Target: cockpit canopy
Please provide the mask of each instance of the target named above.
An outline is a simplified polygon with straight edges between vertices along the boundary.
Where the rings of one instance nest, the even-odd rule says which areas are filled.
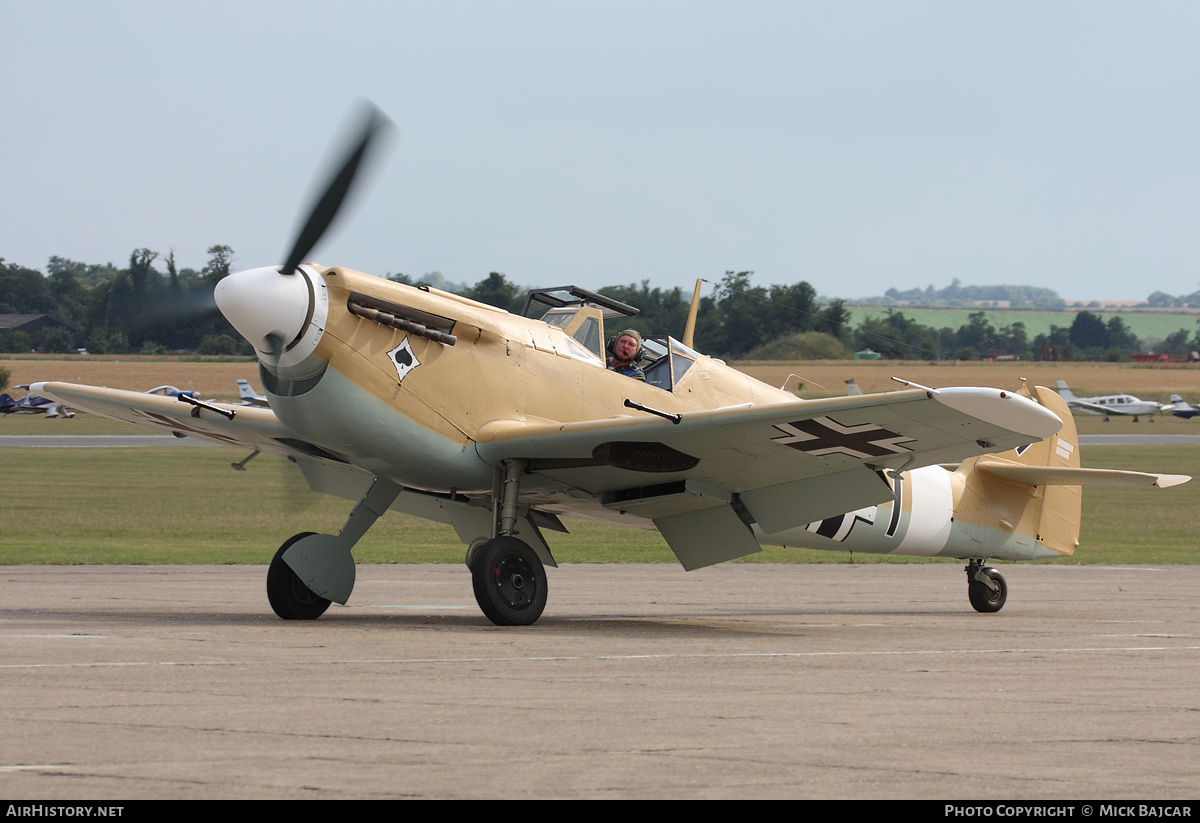
[[[540,320],[564,330],[574,355],[593,360],[601,366],[606,365],[605,348],[605,321],[634,317],[640,312],[637,308],[611,298],[575,286],[567,286],[529,291],[522,312],[522,316],[530,316],[530,310],[534,303],[548,307]],[[640,362],[648,384],[671,392],[696,361],[699,354],[677,340],[667,336],[644,337],[644,355]],[[614,323],[618,329],[624,326]]]

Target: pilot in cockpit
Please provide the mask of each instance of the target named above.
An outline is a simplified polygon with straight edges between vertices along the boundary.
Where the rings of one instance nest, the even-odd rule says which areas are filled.
[[[646,380],[645,374],[638,364],[644,353],[642,337],[636,330],[626,329],[619,333],[608,346],[611,357],[608,363],[608,368],[620,374],[642,381]]]

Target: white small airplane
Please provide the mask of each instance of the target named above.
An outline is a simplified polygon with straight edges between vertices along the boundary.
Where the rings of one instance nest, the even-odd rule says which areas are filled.
[[[196,392],[191,390],[182,390],[172,385],[162,385],[146,391],[147,394],[170,397],[176,397],[181,395],[196,396]]]
[[[1167,407],[1172,415],[1185,419],[1189,419],[1200,414],[1200,406],[1193,406],[1184,401],[1180,395],[1173,393],[1170,397],[1170,403]]]
[[[1153,423],[1153,415],[1171,409],[1171,406],[1149,401],[1144,401],[1134,396],[1125,394],[1076,398],[1064,380],[1057,381],[1058,392],[1071,408],[1091,414],[1102,414],[1106,423],[1111,415],[1132,416],[1136,423],[1141,416],[1149,416]]]
[[[310,620],[349,598],[355,582],[354,545],[389,509],[450,525],[467,547],[465,562],[480,611],[496,625],[529,625],[538,619],[547,603],[547,566],[557,566],[544,532],[565,532],[564,516],[658,531],[686,571],[757,553],[762,545],[966,559],[969,601],[978,612],[997,612],[1007,599],[1007,583],[985,560],[1027,560],[1072,555],[1079,543],[1082,484],[1175,485],[1188,477],[1081,468],[1073,419],[1064,401],[1050,389],[930,388],[903,381],[904,390],[809,400],[763,383],[692,347],[701,287],[698,282],[683,338],[645,338],[641,381],[606,367],[605,334],[625,327],[636,308],[574,286],[532,291],[520,316],[427,286],[413,287],[344,268],[302,263],[334,218],[381,121],[377,112],[312,211],[284,263],[232,273],[216,285],[217,307],[255,349],[269,409],[54,382],[35,384],[37,392],[93,413],[254,450],[235,470],[260,451],[290,458],[314,490],[357,502],[338,535],[302,532],[282,542],[267,570],[267,600],[280,618]]]
[[[237,379],[237,384],[242,405],[247,406],[269,406],[268,398],[263,395],[256,393],[246,379]]]

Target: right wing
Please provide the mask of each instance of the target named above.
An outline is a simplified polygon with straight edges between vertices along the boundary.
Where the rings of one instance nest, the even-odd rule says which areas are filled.
[[[217,403],[210,404],[221,412],[194,406],[175,398],[117,389],[59,382],[34,383],[38,393],[68,406],[101,416],[168,431],[178,437],[193,436],[219,443],[237,446],[286,457],[304,458],[339,464],[348,463],[342,457],[298,438],[269,409]]]

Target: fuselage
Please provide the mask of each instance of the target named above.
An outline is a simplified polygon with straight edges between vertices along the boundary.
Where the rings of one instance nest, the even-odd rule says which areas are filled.
[[[1008,561],[1061,557],[1062,553],[1050,549],[1036,541],[1036,520],[1041,510],[1029,512],[1034,521],[1027,529],[1013,528],[1023,519],[1023,507],[1036,502],[1029,496],[980,495],[971,486],[979,479],[972,477],[969,467],[952,471],[939,466],[930,466],[906,472],[892,480],[895,500],[830,517],[802,528],[774,534],[757,534],[764,544],[799,548],[860,553],[959,558],[986,557]]]
[[[255,329],[256,312],[241,320],[236,309],[225,314],[259,350],[261,378],[273,412],[300,437],[360,467],[408,487],[440,492],[484,492],[492,487],[494,466],[473,447],[482,428],[505,421],[533,425],[640,415],[623,405],[629,399],[668,413],[771,402],[801,402],[790,393],[776,389],[672,341],[670,372],[644,384],[607,370],[600,350],[588,341],[604,339],[603,318],[595,311],[596,330],[589,334],[564,318],[561,325],[524,317],[438,290],[407,286],[343,268],[305,267],[312,288],[297,280],[282,284],[297,295],[292,314],[300,314],[305,298],[323,302],[322,311],[308,312],[321,322],[291,322],[278,310]],[[244,273],[278,287],[277,281],[253,271],[229,276],[221,306],[257,298],[239,293],[235,279]],[[379,321],[378,312],[404,321],[391,326]],[[414,334],[412,323],[427,332]]]

